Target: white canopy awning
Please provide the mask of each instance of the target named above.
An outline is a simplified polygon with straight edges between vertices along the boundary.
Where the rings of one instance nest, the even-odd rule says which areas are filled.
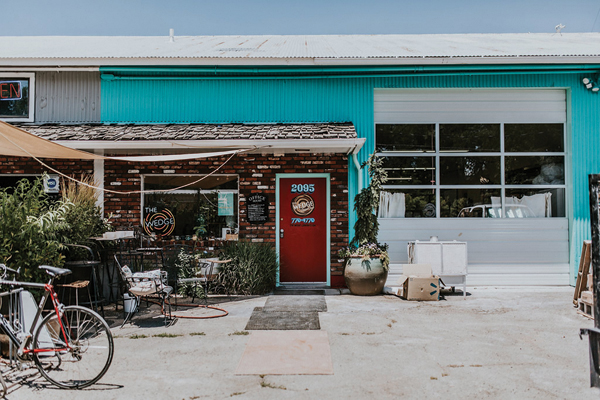
[[[249,149],[240,149],[212,152],[162,155],[124,156],[105,156],[71,148],[62,145],[39,137],[19,128],[13,126],[5,122],[0,121],[0,155],[11,156],[37,158],[74,159],[90,160],[103,159],[107,159],[138,162],[146,162],[169,161],[205,158],[233,154],[246,151]]]

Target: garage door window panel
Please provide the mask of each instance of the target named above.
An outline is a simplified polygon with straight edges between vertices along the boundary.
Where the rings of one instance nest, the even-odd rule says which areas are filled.
[[[376,144],[378,152],[435,152],[435,124],[378,124],[376,127]]]
[[[384,157],[382,167],[387,173],[389,184],[402,185],[435,185],[436,167],[435,157]]]
[[[496,124],[440,124],[439,128],[440,148],[440,152],[500,152],[500,125]]]
[[[531,218],[564,217],[566,208],[565,199],[566,185],[564,124],[556,123],[500,124],[384,124],[376,127],[376,146],[379,156],[385,156],[384,166],[390,178],[384,188],[386,192],[395,193],[395,198],[381,198],[396,205],[402,195],[403,212],[388,214],[387,218],[458,218],[472,217],[489,218]]]

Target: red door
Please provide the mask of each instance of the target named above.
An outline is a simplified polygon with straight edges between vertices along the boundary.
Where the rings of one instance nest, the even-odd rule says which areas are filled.
[[[279,209],[280,277],[280,283],[327,282],[327,234],[327,178],[281,178],[279,182],[279,197],[278,205]]]

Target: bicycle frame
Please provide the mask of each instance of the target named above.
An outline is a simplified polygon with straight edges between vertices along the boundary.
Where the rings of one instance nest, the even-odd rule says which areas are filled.
[[[62,313],[61,311],[64,306],[58,301],[58,296],[54,289],[53,284],[54,278],[52,277],[48,283],[44,284],[27,282],[0,280],[0,285],[18,286],[19,287],[43,288],[45,292],[38,305],[37,311],[29,330],[28,341],[34,334],[33,330],[36,329],[45,305],[49,297],[51,298],[54,310],[59,318],[58,321],[64,341],[66,347],[46,349],[35,349],[27,348],[29,344],[26,343],[22,353],[26,355],[34,353],[65,351],[71,349],[61,317]],[[4,316],[0,315],[0,327],[8,336],[13,343],[20,349],[23,343],[17,336],[10,324]]]

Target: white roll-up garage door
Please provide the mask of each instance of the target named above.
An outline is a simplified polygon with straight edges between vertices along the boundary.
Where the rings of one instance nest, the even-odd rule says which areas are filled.
[[[433,89],[376,89],[374,96],[374,113],[375,123],[532,123],[566,123],[566,90],[544,89],[449,89],[445,90]]]
[[[380,228],[379,241],[390,244],[391,270],[389,282],[395,281],[401,270],[401,265],[408,262],[406,247],[408,241],[419,240],[429,240],[430,236],[436,236],[441,240],[455,240],[468,242],[469,274],[468,285],[569,285],[569,235],[568,218],[562,217],[542,218],[380,218]],[[567,113],[566,91],[558,89],[376,89],[374,95],[374,124],[468,124],[472,123],[491,124],[566,124]],[[563,157],[568,158],[566,144]],[[568,171],[564,171],[564,177],[568,180]]]

